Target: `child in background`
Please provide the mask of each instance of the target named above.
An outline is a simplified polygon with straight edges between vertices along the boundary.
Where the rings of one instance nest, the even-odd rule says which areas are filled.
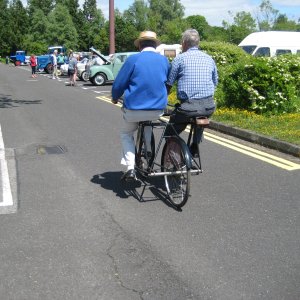
[[[37,77],[36,73],[37,59],[35,55],[33,54],[31,54],[30,61],[30,65],[32,69],[32,76],[30,77],[35,78]]]

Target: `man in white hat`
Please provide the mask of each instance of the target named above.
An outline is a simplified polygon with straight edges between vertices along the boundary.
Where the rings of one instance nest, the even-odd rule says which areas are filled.
[[[117,76],[112,87],[112,102],[116,104],[119,98],[123,95],[123,123],[120,135],[122,144],[123,153],[121,163],[128,168],[121,178],[127,181],[131,181],[136,179],[135,167],[135,146],[133,136],[138,127],[138,122],[152,120],[157,120],[162,113],[167,104],[167,95],[166,82],[170,66],[166,57],[155,52],[155,49],[160,43],[156,36],[156,33],[151,31],[145,31],[140,33],[139,38],[135,40],[134,44],[141,52],[128,57]],[[146,148],[151,150],[151,136],[152,128],[149,126],[145,128],[145,133]]]

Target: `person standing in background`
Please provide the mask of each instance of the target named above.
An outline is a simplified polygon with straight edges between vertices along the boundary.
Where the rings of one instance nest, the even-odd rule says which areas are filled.
[[[77,60],[73,53],[71,53],[69,59],[68,76],[69,74],[70,80],[70,86],[75,86],[76,82],[77,72]]]
[[[52,60],[53,68],[52,79],[58,79],[57,68],[57,52],[59,51],[55,50],[54,51],[52,55]]]
[[[65,61],[63,53],[62,52],[58,55],[57,60],[58,69],[60,69],[61,65],[63,65]]]
[[[32,74],[31,77],[33,78],[37,77],[36,73],[37,59],[35,55],[33,54],[31,54],[30,59],[30,65],[32,70]]]

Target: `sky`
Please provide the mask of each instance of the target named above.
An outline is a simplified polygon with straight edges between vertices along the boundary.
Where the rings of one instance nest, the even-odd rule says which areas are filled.
[[[214,26],[222,26],[222,21],[224,20],[231,23],[232,19],[227,12],[231,11],[234,16],[236,12],[246,11],[251,13],[255,19],[255,13],[258,9],[262,1],[260,0],[223,0],[212,0],[208,1],[194,0],[180,0],[181,4],[185,7],[185,16],[194,15],[201,15],[205,17],[209,25]],[[289,19],[297,21],[300,19],[300,0],[278,0],[280,1],[271,0],[272,7],[282,13],[287,15]],[[135,0],[114,0],[114,6],[120,10],[121,12],[129,7]],[[97,0],[97,5],[103,12],[106,18],[108,18],[108,14],[109,0]]]

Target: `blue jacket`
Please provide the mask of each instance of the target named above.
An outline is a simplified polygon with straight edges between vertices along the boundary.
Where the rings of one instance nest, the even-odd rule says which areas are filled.
[[[170,66],[166,57],[153,51],[153,48],[145,48],[142,52],[129,56],[119,72],[112,86],[112,96],[113,100],[118,100],[124,93],[124,107],[130,110],[160,110],[165,108],[167,104],[167,90],[165,85],[168,75]]]

